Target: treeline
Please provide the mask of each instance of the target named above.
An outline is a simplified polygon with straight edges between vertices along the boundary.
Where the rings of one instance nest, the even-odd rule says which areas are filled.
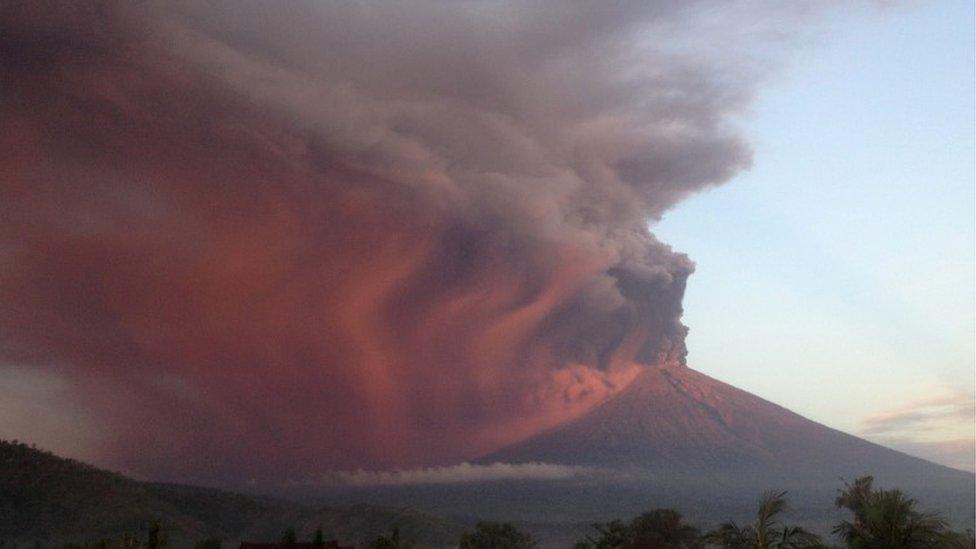
[[[918,510],[916,501],[899,491],[874,488],[873,477],[865,476],[843,486],[835,500],[835,506],[849,512],[849,518],[833,526],[832,533],[839,544],[831,545],[819,536],[801,527],[784,523],[781,516],[788,507],[787,492],[767,492],[760,500],[754,519],[748,524],[724,523],[712,530],[704,532],[684,522],[681,513],[672,509],[654,509],[626,522],[619,520],[593,524],[591,533],[575,543],[572,549],[703,549],[712,547],[734,549],[801,549],[834,547],[856,549],[976,549],[973,529],[962,532],[952,531],[943,516]],[[530,535],[509,523],[479,522],[474,529],[465,532],[455,544],[460,549],[537,549],[540,543]],[[49,546],[62,549],[163,549],[169,547],[169,540],[158,523],[152,523],[142,535],[125,534],[121,538],[86,544],[65,544]],[[310,542],[299,542],[293,529],[287,530],[276,545],[282,549],[327,549],[337,547],[335,540],[328,543],[320,527]],[[395,527],[389,535],[381,535],[364,545],[369,549],[420,549],[423,545],[403,538]],[[222,549],[222,540],[214,538],[197,542],[194,549]],[[42,543],[21,545],[19,549],[43,549]],[[18,544],[0,542],[0,549],[16,549]]]
[[[628,523],[617,520],[593,525],[594,533],[576,542],[574,549],[700,549],[711,547],[734,549],[807,549],[832,547],[856,549],[967,549],[976,547],[973,531],[955,532],[949,529],[947,521],[938,514],[922,512],[916,508],[916,502],[898,490],[874,489],[872,476],[865,476],[845,485],[835,500],[835,505],[850,512],[850,518],[835,525],[831,533],[842,543],[831,545],[817,535],[799,526],[783,523],[781,517],[788,504],[785,492],[768,492],[762,496],[754,519],[750,524],[724,523],[712,531],[704,532],[683,522],[681,514],[671,509],[658,509],[642,514]]]

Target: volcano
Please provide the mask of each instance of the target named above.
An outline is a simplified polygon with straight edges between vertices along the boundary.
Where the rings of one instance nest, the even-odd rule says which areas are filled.
[[[901,489],[919,502],[920,509],[942,513],[956,528],[968,528],[973,524],[976,476],[898,452],[814,422],[773,403],[679,364],[663,367],[647,367],[626,388],[581,417],[481,457],[477,463],[529,463],[574,466],[579,476],[561,479],[517,479],[469,483],[376,487],[329,495],[326,501],[343,504],[361,501],[412,506],[446,515],[460,513],[496,520],[522,521],[536,526],[541,537],[549,534],[541,525],[559,524],[557,545],[571,545],[574,536],[584,536],[591,522],[635,516],[652,508],[668,507],[680,510],[690,522],[707,528],[726,520],[750,521],[760,495],[766,490],[788,490],[790,519],[826,536],[837,522],[846,518],[833,504],[842,483],[867,474],[875,477],[877,487]]]
[[[624,391],[576,420],[491,453],[480,461],[516,463],[535,462],[574,465],[631,472],[635,481],[672,492],[696,493],[721,487],[724,492],[752,497],[764,490],[777,487],[811,493],[831,492],[841,485],[841,480],[871,474],[884,486],[901,488],[924,500],[941,504],[947,510],[955,505],[972,510],[974,495],[974,475],[901,453],[814,422],[773,403],[684,366],[646,368]]]

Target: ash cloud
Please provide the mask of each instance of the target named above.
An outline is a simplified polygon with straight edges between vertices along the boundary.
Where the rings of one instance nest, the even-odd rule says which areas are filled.
[[[620,390],[643,366],[684,361],[686,328],[680,323],[682,294],[693,263],[652,236],[647,225],[688,194],[726,181],[750,163],[750,150],[731,122],[748,104],[761,66],[741,41],[724,47],[695,47],[703,13],[728,11],[742,27],[798,15],[758,4],[763,19],[719,2],[207,2],[41,2],[11,2],[0,9],[0,71],[2,75],[0,193],[0,361],[58,376],[99,423],[99,462],[153,478],[215,481],[338,468],[412,467],[457,462],[567,420]]]

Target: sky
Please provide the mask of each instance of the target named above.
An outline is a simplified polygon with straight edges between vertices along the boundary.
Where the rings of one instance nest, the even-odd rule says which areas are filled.
[[[954,467],[974,469],[974,253],[974,187],[974,100],[974,17],[972,1],[941,1],[877,10],[848,9],[832,14],[829,34],[807,37],[784,69],[765,86],[742,122],[754,146],[754,166],[726,185],[695,195],[668,212],[653,232],[697,262],[684,299],[689,365],[830,426]]]

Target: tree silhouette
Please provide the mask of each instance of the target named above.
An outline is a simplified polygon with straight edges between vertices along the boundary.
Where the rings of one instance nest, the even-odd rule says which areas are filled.
[[[167,544],[167,539],[165,533],[162,533],[159,521],[154,521],[149,524],[146,548],[149,549],[159,549],[165,547]]]
[[[976,538],[972,529],[968,529],[963,532],[948,532],[945,537],[944,543],[946,547],[954,549],[976,549]]]
[[[294,528],[288,528],[283,535],[281,545],[284,548],[294,548],[297,544],[297,536]]]
[[[630,549],[694,549],[702,546],[698,529],[692,526],[682,523],[682,517],[680,513],[672,509],[657,509],[641,515],[632,521],[623,547]]]
[[[591,525],[597,532],[597,536],[587,536],[575,544],[574,549],[614,549],[622,546],[627,538],[628,530],[628,526],[620,520],[613,520],[606,523],[595,523]]]
[[[519,530],[511,524],[484,521],[477,524],[474,532],[466,532],[462,535],[459,545],[459,549],[537,549],[538,543],[530,535]]]
[[[845,485],[834,502],[837,507],[853,512],[853,521],[843,521],[835,526],[832,532],[842,538],[849,547],[857,549],[883,548],[888,549],[901,549],[939,547],[952,547],[959,539],[959,534],[949,533],[946,521],[938,514],[915,511],[916,501],[907,497],[898,490],[873,489],[873,477],[865,476]]]
[[[325,545],[324,535],[321,527],[316,529],[314,535],[312,545],[313,549],[324,549]]]
[[[681,514],[673,509],[656,509],[636,517],[628,525],[618,520],[605,523],[597,523],[592,525],[597,532],[597,536],[588,536],[575,544],[573,549],[695,549],[704,547],[697,528],[683,523]]]
[[[717,529],[707,534],[705,538],[707,542],[731,549],[793,549],[824,547],[819,537],[801,527],[780,525],[777,518],[787,507],[786,492],[767,492],[762,497],[754,523],[750,525],[740,526],[733,522],[724,523]]]
[[[378,537],[369,544],[369,549],[404,549],[410,546],[410,543],[405,543],[401,540],[399,528],[394,526],[390,536],[386,536],[382,535]]]

